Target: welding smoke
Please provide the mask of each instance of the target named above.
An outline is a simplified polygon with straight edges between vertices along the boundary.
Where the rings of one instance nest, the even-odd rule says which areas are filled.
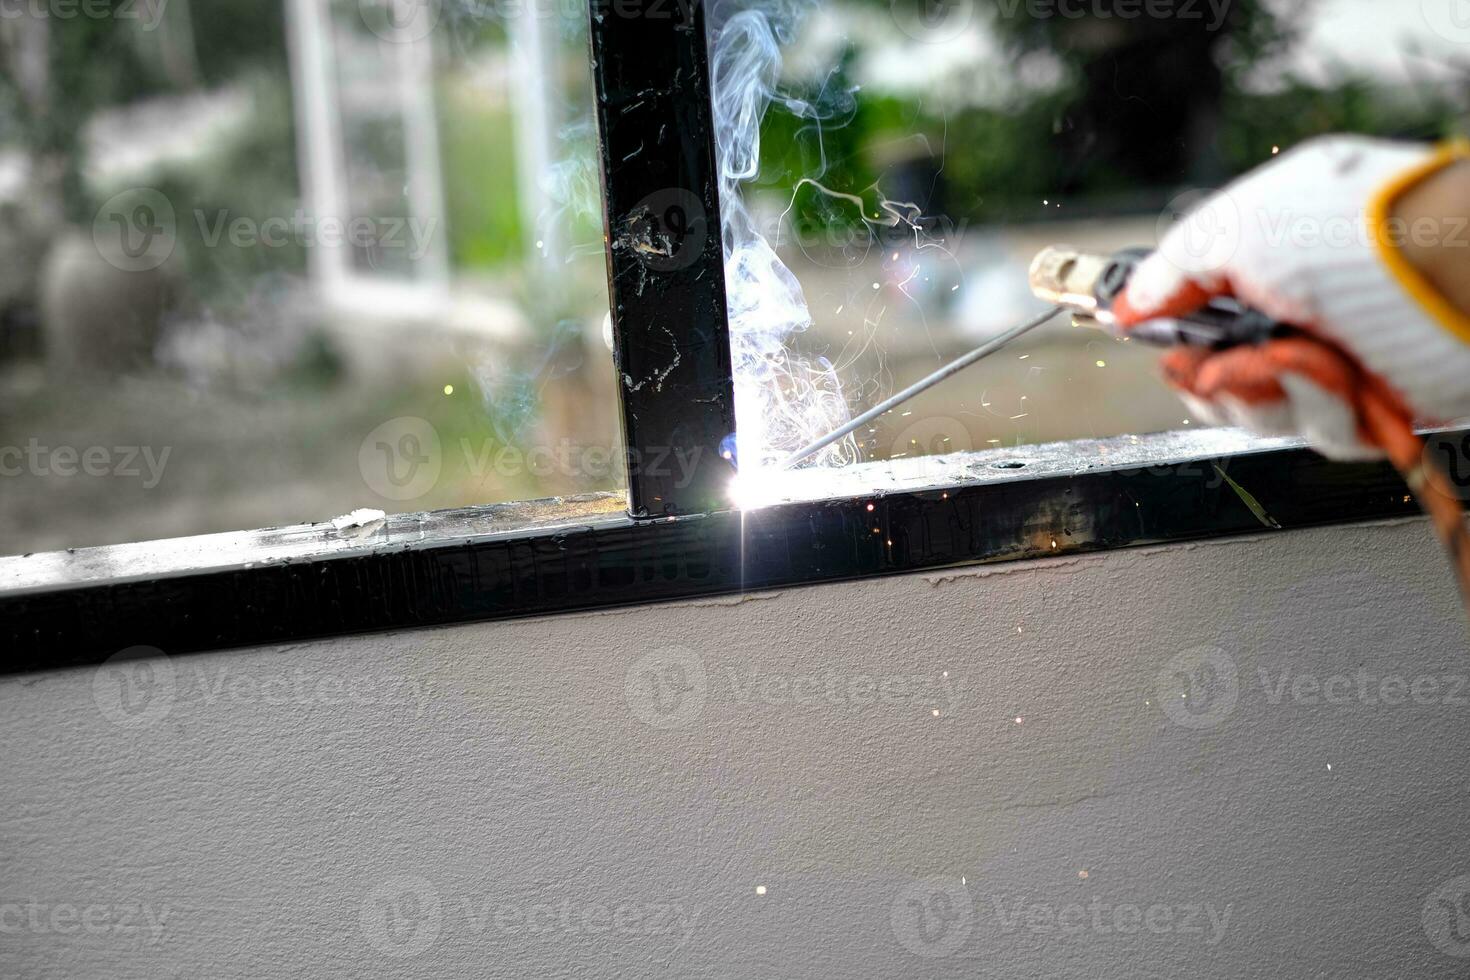
[[[805,12],[803,5],[772,3],[762,5],[731,0],[715,4],[710,16],[712,104],[718,167],[727,303],[732,352],[737,429],[736,455],[742,470],[767,467],[847,421],[850,413],[835,371],[825,358],[806,358],[790,348],[792,339],[813,324],[801,285],[758,229],[743,198],[742,185],[760,172],[760,123],[774,99],[800,116],[811,110],[800,100],[781,97],[777,89],[782,67],[781,43],[788,41]],[[857,460],[857,443],[850,437],[815,455],[807,465],[843,465]]]

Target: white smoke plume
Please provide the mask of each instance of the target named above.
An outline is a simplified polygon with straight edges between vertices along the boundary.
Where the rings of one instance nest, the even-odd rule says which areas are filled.
[[[760,122],[774,99],[798,115],[811,116],[811,107],[798,99],[782,97],[777,90],[782,65],[781,43],[788,42],[809,4],[726,0],[714,4],[710,14],[712,103],[718,166],[728,313],[734,374],[737,429],[735,456],[742,472],[769,466],[847,421],[850,412],[835,370],[825,358],[805,358],[789,348],[793,337],[811,327],[812,321],[800,283],[756,227],[742,195],[742,185],[760,172]],[[857,442],[851,436],[812,456],[804,465],[837,466],[858,460]]]

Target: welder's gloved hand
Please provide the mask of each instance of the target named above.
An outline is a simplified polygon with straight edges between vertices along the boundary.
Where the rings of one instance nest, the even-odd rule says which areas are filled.
[[[1181,348],[1165,356],[1165,375],[1203,421],[1241,425],[1267,435],[1300,434],[1326,455],[1341,459],[1379,458],[1381,449],[1365,431],[1357,393],[1372,387],[1406,414],[1426,422],[1470,416],[1470,314],[1463,306],[1464,284],[1470,281],[1470,167],[1465,146],[1432,147],[1342,136],[1317,139],[1279,157],[1204,201],[1166,233],[1157,252],[1140,265],[1113,309],[1124,328],[1152,318],[1190,313],[1215,296],[1228,295],[1311,334],[1217,352]]]

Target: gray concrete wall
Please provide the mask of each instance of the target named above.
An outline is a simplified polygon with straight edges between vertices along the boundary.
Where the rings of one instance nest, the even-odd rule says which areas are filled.
[[[1421,522],[1301,532],[589,615],[334,641],[9,679],[0,684],[0,975],[26,977],[550,976],[555,977],[1451,977],[1470,971],[1470,665],[1449,573]]]

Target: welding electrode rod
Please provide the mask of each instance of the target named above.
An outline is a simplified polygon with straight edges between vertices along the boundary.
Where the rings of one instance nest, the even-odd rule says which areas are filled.
[[[780,465],[779,469],[786,469],[843,438],[857,429],[1009,344],[1026,333],[1046,323],[1065,309],[1057,305],[1041,316],[1021,324],[998,336],[912,385],[828,434],[788,456]]]

